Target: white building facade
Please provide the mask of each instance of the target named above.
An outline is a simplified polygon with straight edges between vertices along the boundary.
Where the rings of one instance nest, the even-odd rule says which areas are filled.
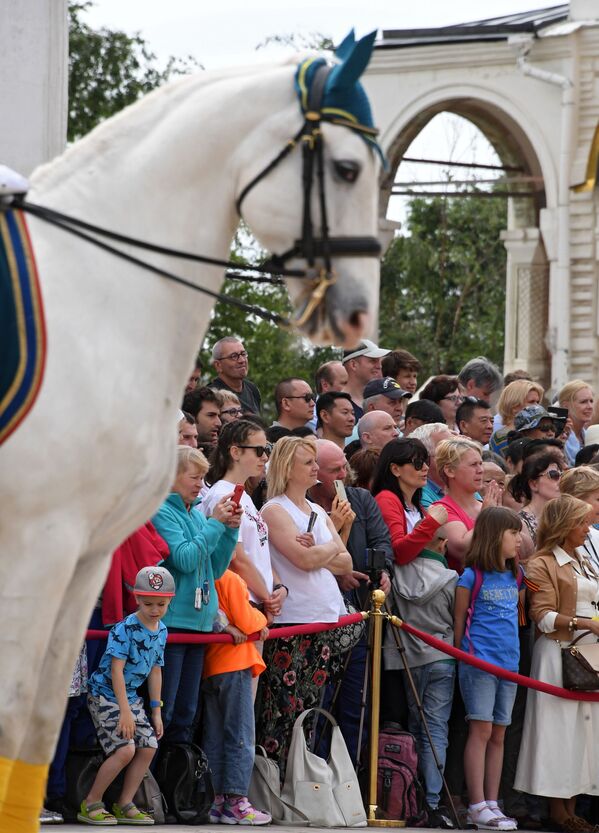
[[[581,377],[599,390],[598,200],[595,180],[599,144],[599,3],[595,0],[572,0],[571,4],[534,12],[441,29],[384,31],[364,79],[391,168],[382,181],[380,211],[383,220],[398,165],[411,142],[433,116],[443,111],[459,114],[474,123],[489,140],[505,166],[519,169],[519,176],[530,176],[530,196],[509,199],[508,227],[502,236],[507,250],[505,372],[523,367],[555,391],[569,379]]]

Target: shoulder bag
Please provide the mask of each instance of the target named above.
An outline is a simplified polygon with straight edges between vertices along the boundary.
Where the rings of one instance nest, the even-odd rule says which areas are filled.
[[[561,649],[562,657],[563,687],[567,689],[578,691],[592,691],[599,690],[599,641],[578,645],[579,640],[592,632],[584,631],[567,647]]]
[[[314,708],[304,711],[297,719],[293,729],[282,796],[283,800],[296,808],[308,818],[310,826],[321,827],[366,827],[367,820],[358,782],[346,745],[336,720],[324,709]],[[309,751],[306,744],[303,725],[307,716],[318,711],[333,725],[329,758],[326,760]]]
[[[278,824],[288,826],[308,826],[308,818],[296,808],[285,802],[281,797],[280,770],[278,764],[267,756],[266,750],[261,746],[256,746],[254,764],[248,793],[248,797],[252,805],[266,811],[271,815],[273,824]]]

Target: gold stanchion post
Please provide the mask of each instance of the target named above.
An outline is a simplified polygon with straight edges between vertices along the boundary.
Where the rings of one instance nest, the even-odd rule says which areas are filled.
[[[379,738],[380,694],[380,683],[382,644],[382,630],[383,620],[387,615],[381,609],[385,601],[385,593],[380,589],[375,589],[372,593],[372,607],[370,613],[370,617],[372,621],[372,636],[371,649],[372,665],[370,751],[368,826],[379,827],[406,827],[406,821],[399,820],[380,819],[376,817],[377,807],[378,742]]]

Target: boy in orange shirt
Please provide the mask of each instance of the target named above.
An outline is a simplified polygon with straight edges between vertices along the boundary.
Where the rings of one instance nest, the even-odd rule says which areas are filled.
[[[219,608],[226,616],[229,623],[224,630],[233,636],[234,644],[211,644],[207,646],[204,660],[202,694],[204,709],[204,730],[203,745],[211,770],[216,795],[210,811],[210,822],[225,824],[264,825],[271,822],[271,815],[252,807],[247,797],[254,760],[255,730],[252,679],[264,670],[265,664],[253,642],[247,641],[247,635],[260,631],[260,638],[265,639],[268,634],[267,620],[264,614],[250,604],[246,582],[234,572],[228,570],[215,583],[219,601]]]

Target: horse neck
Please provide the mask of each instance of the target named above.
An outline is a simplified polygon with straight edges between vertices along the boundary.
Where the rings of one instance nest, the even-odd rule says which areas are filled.
[[[234,204],[240,181],[246,179],[239,165],[249,155],[238,152],[241,142],[259,126],[267,122],[275,107],[289,105],[289,96],[284,87],[271,89],[273,72],[268,74],[218,75],[211,81],[209,74],[192,77],[161,88],[98,127],[54,162],[35,173],[32,179],[32,199],[129,235],[175,247],[192,248],[204,254],[223,257],[226,253],[238,221]],[[272,154],[272,141],[262,135],[260,145]],[[285,67],[285,77],[291,73],[291,67]]]

